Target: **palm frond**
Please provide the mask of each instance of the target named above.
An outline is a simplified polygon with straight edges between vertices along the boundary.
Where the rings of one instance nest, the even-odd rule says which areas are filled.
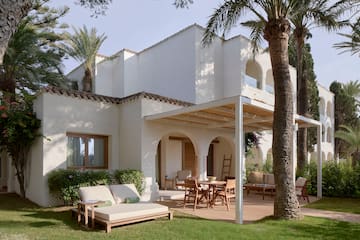
[[[265,27],[265,22],[261,21],[248,21],[240,24],[250,29],[251,31],[250,36],[252,47],[253,54],[255,55],[259,52],[259,48],[260,48],[262,42],[264,41],[263,34]]]
[[[351,25],[352,29],[352,33],[350,34],[339,33],[339,35],[344,37],[348,40],[338,43],[334,44],[334,47],[337,49],[343,50],[344,51],[340,52],[341,54],[346,52],[350,52],[351,54],[352,55],[359,54],[360,57],[360,17],[355,24]]]
[[[74,34],[72,35],[68,33],[65,35],[66,43],[61,45],[61,46],[66,53],[75,59],[80,62],[84,62],[86,68],[92,69],[95,59],[96,55],[100,48],[103,43],[107,38],[104,33],[100,35],[97,35],[97,31],[94,27],[89,31],[84,25],[82,29],[74,29]]]
[[[201,43],[205,46],[210,44],[218,32],[222,31],[222,35],[226,33],[236,24],[240,17],[246,13],[246,11],[250,10],[258,16],[260,16],[263,20],[263,18],[255,9],[252,5],[252,1],[241,0],[237,0],[233,1],[227,1],[218,7],[210,18],[207,24],[205,32]]]

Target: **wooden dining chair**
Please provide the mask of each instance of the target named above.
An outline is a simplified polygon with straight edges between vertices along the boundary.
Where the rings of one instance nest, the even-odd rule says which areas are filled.
[[[296,188],[296,194],[300,200],[301,197],[309,203],[309,197],[307,191],[307,179],[302,177],[300,177],[296,180],[295,184]]]
[[[220,197],[222,201],[223,205],[225,203],[229,212],[230,208],[230,199],[235,199],[235,188],[236,180],[234,179],[227,179],[226,184],[222,189],[218,189],[215,193],[215,195],[214,199],[217,199],[215,198]]]
[[[209,199],[210,201],[209,194],[209,190],[207,189],[202,189],[198,184],[197,180],[195,179],[185,179],[185,185],[184,183],[185,190],[184,199],[184,203],[183,207],[185,208],[186,204],[188,203],[192,203],[194,207],[194,211],[199,203],[204,199],[205,199],[207,203],[207,207],[209,207]]]

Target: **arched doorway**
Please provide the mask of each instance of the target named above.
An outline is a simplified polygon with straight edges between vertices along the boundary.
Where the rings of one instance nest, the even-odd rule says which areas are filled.
[[[219,179],[224,179],[227,177],[231,177],[235,176],[234,148],[231,144],[226,138],[222,137],[215,137],[211,142],[209,146],[207,160],[207,165],[206,167],[208,176],[215,176]]]
[[[261,89],[262,73],[262,71],[260,65],[254,60],[248,60],[246,65],[245,74],[246,74],[245,77],[244,82],[245,84],[255,88]]]
[[[157,148],[156,159],[156,180],[159,185],[160,189],[169,188],[174,188],[174,181],[177,175],[177,172],[181,170],[191,170],[191,176],[198,176],[199,173],[197,155],[192,141],[189,137],[184,134],[180,133],[172,133],[166,135],[162,137],[158,144]],[[173,186],[169,186],[170,183]]]

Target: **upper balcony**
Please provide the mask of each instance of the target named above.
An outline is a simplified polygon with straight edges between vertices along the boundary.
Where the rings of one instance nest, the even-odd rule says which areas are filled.
[[[271,69],[264,71],[258,62],[254,60],[248,60],[246,65],[245,74],[243,80],[242,95],[274,106],[274,82],[272,73]]]

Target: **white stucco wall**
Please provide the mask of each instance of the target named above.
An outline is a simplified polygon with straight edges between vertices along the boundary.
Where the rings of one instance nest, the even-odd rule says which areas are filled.
[[[196,99],[195,101],[197,104],[207,102],[214,100],[223,98],[224,94],[224,85],[222,81],[224,75],[223,56],[223,51],[222,44],[223,40],[217,37],[213,40],[212,44],[204,47],[201,43],[204,31],[201,27],[194,27],[195,33],[195,52],[196,56],[195,79],[195,91]]]
[[[121,78],[121,74],[120,76],[113,75],[113,69],[117,69],[121,68],[121,64],[116,64],[119,62],[119,58],[115,58],[115,59],[104,61],[98,64],[97,67],[97,71],[95,77],[95,82],[94,91],[96,94],[115,97],[113,92],[121,92],[121,88],[120,90],[118,86],[115,86],[114,81],[114,77],[117,78]]]
[[[118,169],[120,165],[119,162],[119,149],[118,145],[120,141],[118,134],[119,132],[119,111],[116,105],[56,95],[47,93],[43,93],[36,99],[36,112],[41,114],[37,115],[42,121],[42,134],[51,141],[43,139],[32,150],[32,157],[33,161],[30,170],[31,174],[31,182],[29,188],[29,199],[42,206],[48,206],[54,204],[53,199],[49,197],[46,176],[50,171],[61,168],[67,168],[66,163],[66,151],[67,140],[66,133],[71,132],[91,134],[105,135],[109,137],[108,153],[109,161],[109,169]],[[43,155],[41,160],[41,151]]]
[[[322,130],[322,140],[321,145],[323,157],[323,161],[329,160],[333,160],[337,157],[334,154],[334,124],[335,126],[334,117],[334,94],[324,87],[318,84],[319,95],[320,99],[319,105],[320,111],[319,109],[320,115],[320,121],[322,124],[323,129]],[[329,132],[331,141],[328,141],[328,138]],[[316,154],[311,154],[312,156],[316,156]],[[316,150],[316,146],[313,148]],[[331,156],[331,159],[328,158]],[[328,130],[330,128],[330,132]]]
[[[141,141],[142,143],[141,134],[141,127],[142,123],[141,114],[141,101],[135,100],[119,105],[119,117],[117,123],[119,127],[119,136],[120,141],[116,143],[116,147],[120,150],[120,156],[119,160],[121,163],[120,169],[133,169],[142,170],[141,161],[142,156],[141,153]]]
[[[139,67],[138,70],[140,84],[141,89],[133,89],[134,92],[144,91],[191,102],[195,102],[195,73],[196,61],[195,42],[195,28],[190,27],[172,36],[149,48],[144,50],[138,54]]]

